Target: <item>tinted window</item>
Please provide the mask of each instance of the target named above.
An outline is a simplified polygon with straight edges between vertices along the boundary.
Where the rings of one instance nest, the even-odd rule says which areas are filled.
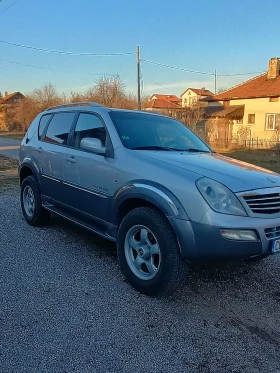
[[[93,138],[97,138],[101,140],[102,144],[102,146],[105,146],[106,136],[106,131],[104,126],[100,118],[95,115],[86,113],[81,113],[79,116],[76,126],[74,136],[74,145],[76,148],[80,148],[80,144],[82,139],[86,137]]]
[[[71,127],[72,124],[76,114],[77,113],[61,113],[55,114],[50,123],[48,127],[46,135],[44,141],[45,141],[62,145],[66,145],[67,143],[68,135],[70,131]]]
[[[196,135],[180,122],[170,118],[162,116],[150,114],[128,112],[116,111],[111,111],[110,115],[113,121],[121,139],[125,147],[132,149],[140,147],[169,147],[178,150],[187,150],[190,148],[194,148],[203,151],[211,151]]]
[[[38,129],[38,139],[41,140],[43,134],[47,124],[52,115],[53,114],[46,114],[48,115],[44,115],[41,117]]]

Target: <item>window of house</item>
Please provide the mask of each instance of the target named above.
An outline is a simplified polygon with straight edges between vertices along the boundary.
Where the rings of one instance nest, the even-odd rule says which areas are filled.
[[[52,115],[53,114],[46,114],[48,115],[43,115],[40,120],[40,122],[38,128],[38,138],[40,141],[42,137],[46,127]]]
[[[73,121],[76,115],[76,113],[72,112],[69,112],[65,113],[58,113],[54,115],[50,123],[49,124],[44,141],[54,143],[60,145],[67,145],[68,137]]]
[[[184,98],[184,103],[187,103],[188,102],[188,98]]]
[[[266,119],[266,129],[268,130],[272,130],[279,129],[280,127],[280,114],[267,114]]]
[[[269,102],[278,102],[279,101],[279,97],[270,97],[269,100]]]
[[[14,98],[13,101],[15,103],[19,103],[20,101],[20,99],[18,98]]]
[[[192,103],[193,105],[197,103],[197,97],[193,97],[192,99]]]
[[[80,144],[82,139],[87,137],[90,138],[99,138],[102,143],[103,148],[105,146],[106,136],[106,130],[100,118],[94,114],[82,113],[79,116],[76,126],[74,134],[74,144],[75,148],[80,148]]]
[[[248,114],[248,124],[255,124],[255,114]]]
[[[243,118],[239,119],[237,119],[236,122],[236,124],[242,125],[243,123]]]

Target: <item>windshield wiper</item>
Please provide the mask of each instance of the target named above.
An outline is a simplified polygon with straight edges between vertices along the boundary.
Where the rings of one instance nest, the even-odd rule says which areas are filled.
[[[187,148],[189,149],[185,149],[184,151],[191,152],[199,152],[210,153],[211,151],[206,150],[202,150],[195,148]]]
[[[183,151],[183,149],[179,149],[170,147],[166,147],[162,146],[150,145],[152,146],[141,146],[130,148],[133,150],[157,150],[174,151]]]

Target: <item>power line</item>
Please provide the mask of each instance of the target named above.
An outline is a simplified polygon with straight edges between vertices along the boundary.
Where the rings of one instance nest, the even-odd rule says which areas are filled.
[[[45,67],[21,63],[13,61],[0,58],[0,61],[6,62],[18,65],[34,68],[41,69],[45,70],[62,72],[71,73],[78,73],[78,72],[69,71]],[[95,76],[106,76],[106,75],[110,76],[114,76],[114,74],[108,74],[102,73],[104,74],[97,73],[99,74],[95,73],[81,72],[79,71],[79,74]]]
[[[166,87],[148,78],[144,78],[147,80],[159,86],[164,88],[164,89],[168,90],[170,89]]]
[[[266,72],[264,71],[260,71],[262,72],[250,72],[244,73],[228,74],[223,74],[217,76],[219,77],[223,77],[234,76],[238,76],[247,75],[262,74]]]
[[[152,61],[144,59],[141,59],[141,61],[145,62],[159,66],[160,66],[172,69],[183,71],[191,73],[206,75],[211,75],[211,76],[215,75],[213,73],[203,72],[187,69],[179,67],[168,65]]]
[[[0,13],[0,16],[3,14],[15,4],[18,0],[15,0],[14,2],[3,11]]]
[[[216,73],[212,73],[199,71],[188,69],[183,68],[175,66],[164,64],[148,60],[142,59],[141,60],[141,61],[156,65],[156,66],[160,66],[176,70],[178,70],[191,73],[205,75],[214,76],[215,74]],[[237,76],[247,75],[260,74],[264,73],[264,71],[260,72],[250,72],[244,73],[226,74],[217,74],[218,77]]]
[[[64,55],[83,56],[94,56],[98,57],[109,56],[114,56],[131,55],[136,54],[133,52],[129,52],[109,53],[105,53],[101,54],[101,53],[79,52],[60,51],[58,50],[51,50],[38,47],[31,46],[20,44],[10,42],[6,41],[0,40],[0,43],[2,43],[22,48],[30,49],[43,52],[60,54]]]

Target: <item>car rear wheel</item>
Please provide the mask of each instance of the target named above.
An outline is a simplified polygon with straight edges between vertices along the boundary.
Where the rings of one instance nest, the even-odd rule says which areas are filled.
[[[46,210],[42,207],[41,194],[35,178],[34,176],[27,176],[23,181],[21,185],[21,206],[23,215],[28,224],[35,226],[40,226],[48,222],[50,218],[50,212]]]
[[[181,255],[176,237],[172,228],[166,217],[157,210],[150,207],[141,207],[133,210],[126,215],[121,224],[119,230],[117,243],[118,255],[121,269],[129,282],[134,288],[141,292],[149,295],[166,294],[172,293],[183,284],[186,282],[189,267],[188,263],[184,261]]]

